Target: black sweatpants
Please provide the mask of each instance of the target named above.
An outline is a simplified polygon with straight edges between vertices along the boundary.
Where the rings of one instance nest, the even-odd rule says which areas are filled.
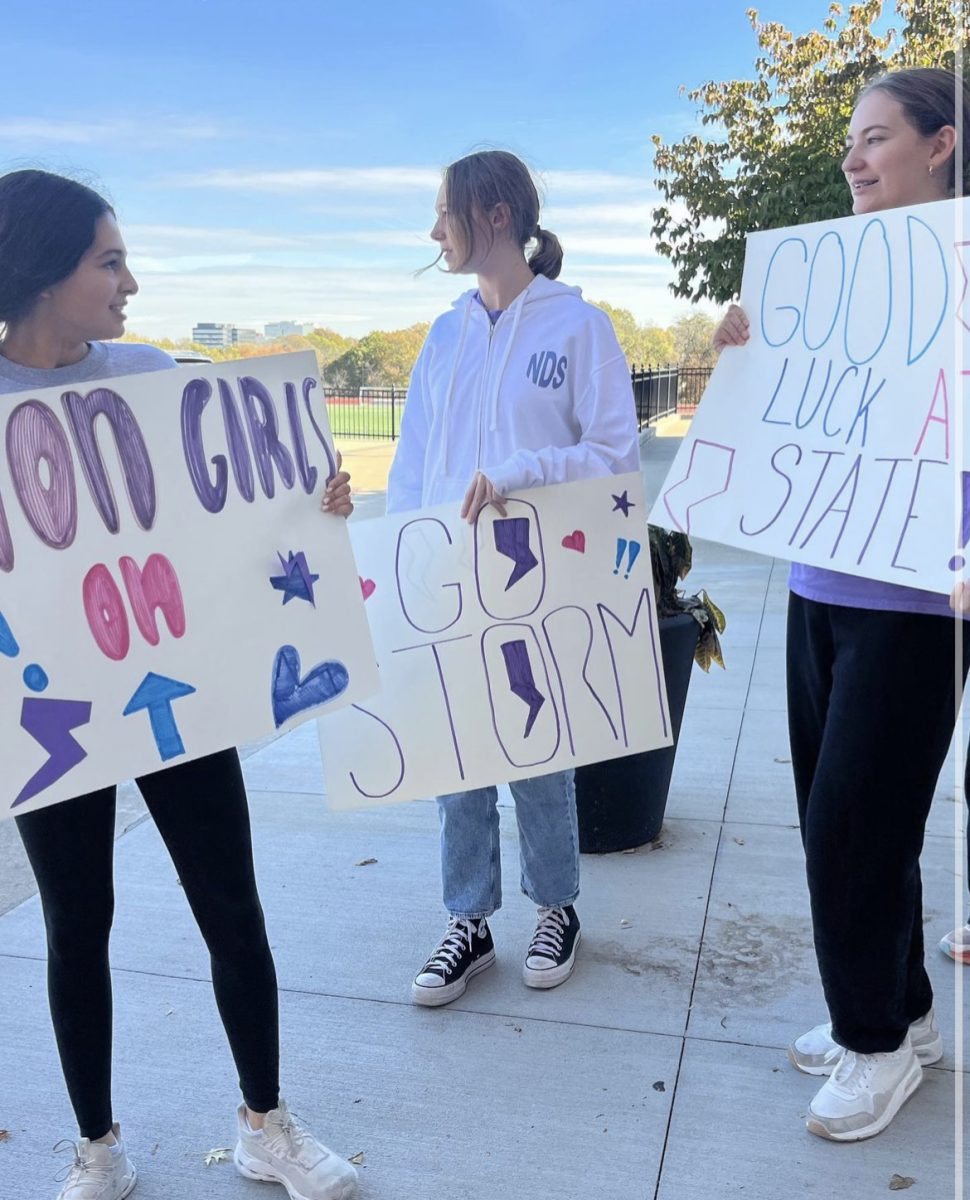
[[[898,1049],[910,1024],[928,1011],[933,992],[923,964],[922,898],[919,862],[925,826],[937,780],[954,728],[956,695],[955,620],[942,616],[883,612],[814,602],[791,595],[788,613],[787,665],[790,739],[818,965],[837,1042],[862,1054]],[[970,636],[965,637],[959,678],[966,680]]]
[[[248,808],[237,751],[228,750],[153,773],[137,781],[174,864],[193,913],[209,949],[215,997],[235,1061],[245,1102],[253,1111],[266,1112],[278,1106],[278,1001],[275,971],[255,882]],[[100,1138],[112,1125],[111,1085],[112,1000],[108,948],[113,909],[114,786],[17,817],[17,825],[39,886],[47,933],[50,1008],[64,1076],[82,1137]]]

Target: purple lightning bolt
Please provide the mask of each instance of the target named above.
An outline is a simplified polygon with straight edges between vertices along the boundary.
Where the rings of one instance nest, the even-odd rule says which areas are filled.
[[[71,730],[90,723],[92,702],[29,698],[23,699],[21,725],[49,754],[48,760],[25,785],[10,807],[17,807],[55,783],[87,757],[87,752],[71,734]]]
[[[498,553],[511,559],[515,564],[513,571],[506,585],[506,591],[537,566],[539,562],[529,546],[529,517],[504,518],[494,521],[493,528],[495,545]]]
[[[527,646],[523,639],[502,643],[501,648],[505,661],[511,692],[530,706],[523,736],[528,737],[545,699],[536,686]]]

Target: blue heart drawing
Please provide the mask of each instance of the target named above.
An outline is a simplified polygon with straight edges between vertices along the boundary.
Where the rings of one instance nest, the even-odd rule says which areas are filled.
[[[328,660],[313,667],[304,678],[300,678],[300,658],[296,647],[285,645],[277,651],[273,667],[271,696],[274,719],[277,728],[291,717],[307,709],[327,703],[345,691],[349,682],[349,673],[344,664],[336,660]]]

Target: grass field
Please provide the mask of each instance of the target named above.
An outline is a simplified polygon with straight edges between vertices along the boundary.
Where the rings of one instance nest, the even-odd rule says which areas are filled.
[[[369,405],[335,404],[328,403],[327,410],[333,436],[368,438],[387,438],[396,437],[399,431],[403,403],[394,405],[388,404]]]

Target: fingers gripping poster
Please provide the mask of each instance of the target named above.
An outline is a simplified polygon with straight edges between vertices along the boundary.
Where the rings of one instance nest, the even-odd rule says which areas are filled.
[[[353,529],[353,543],[381,671],[381,690],[372,700],[354,704],[319,724],[328,799],[333,808],[351,808],[453,792],[515,780],[670,744],[670,725],[659,645],[641,477],[631,474],[530,490],[506,499],[504,514],[487,505],[472,526],[459,519],[457,503],[364,523]]]
[[[320,511],[320,497],[337,467],[312,353],[167,370],[4,397],[6,453],[0,461],[0,754],[4,766],[0,818],[17,814],[249,740],[366,696],[377,687],[376,666],[345,520]]]
[[[965,569],[970,535],[970,494],[963,406],[970,366],[970,311],[968,276],[970,201],[946,201],[749,235],[740,302],[750,322],[750,343],[724,350],[650,517],[655,523],[750,550],[851,574],[947,594]]]

